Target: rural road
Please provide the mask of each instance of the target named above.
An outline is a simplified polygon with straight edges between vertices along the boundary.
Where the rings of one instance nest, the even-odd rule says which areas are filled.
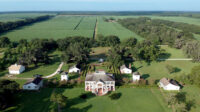
[[[192,61],[194,59],[190,58],[173,58],[171,59],[159,59],[157,60],[164,61]]]
[[[65,62],[61,62],[61,63],[58,68],[55,72],[47,76],[43,77],[44,78],[50,78],[56,75],[61,69],[64,63]]]

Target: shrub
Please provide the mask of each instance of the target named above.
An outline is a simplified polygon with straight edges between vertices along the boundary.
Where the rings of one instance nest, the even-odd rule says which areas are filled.
[[[80,98],[85,99],[87,98],[87,94],[84,93],[80,95]]]
[[[176,68],[170,65],[166,65],[166,67],[167,71],[171,74],[175,72],[176,72]]]
[[[116,100],[120,98],[122,94],[120,93],[114,93],[108,97],[112,98],[110,99],[112,100]]]
[[[125,84],[127,84],[131,81],[127,78],[124,78],[122,79]]]

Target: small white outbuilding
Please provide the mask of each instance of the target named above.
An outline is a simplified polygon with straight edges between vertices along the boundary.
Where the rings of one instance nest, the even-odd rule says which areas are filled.
[[[127,68],[125,65],[122,65],[120,68],[120,72],[123,74],[131,74],[132,73],[132,69]]]
[[[68,81],[68,73],[66,72],[62,72],[61,75],[61,81]]]
[[[36,77],[35,79],[31,81],[24,84],[23,87],[24,90],[39,90],[42,86],[43,88],[43,79],[40,77]]]
[[[69,73],[80,73],[81,70],[79,68],[78,69],[76,65],[73,66],[69,68]]]
[[[8,69],[9,69],[9,74],[21,74],[25,69],[26,68],[22,65],[21,65],[13,64],[15,65],[11,65]]]
[[[133,81],[139,81],[140,79],[140,73],[138,72],[134,72],[132,75]]]
[[[102,59],[101,57],[99,60],[99,63],[103,63],[104,61],[103,57]]]
[[[177,82],[173,80],[169,80],[166,78],[162,78],[159,83],[159,87],[163,88],[165,90],[180,90],[180,87]]]

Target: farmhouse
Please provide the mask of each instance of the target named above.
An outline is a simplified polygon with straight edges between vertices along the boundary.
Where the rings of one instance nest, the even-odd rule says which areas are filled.
[[[68,81],[68,73],[66,72],[62,72],[61,75],[61,81]]]
[[[159,83],[159,87],[163,88],[165,90],[180,90],[180,87],[176,81],[171,79],[172,80],[170,80],[166,78],[162,78]]]
[[[69,68],[69,73],[80,73],[81,70],[79,68],[78,69],[76,65],[73,66]]]
[[[43,85],[43,79],[40,77],[36,77],[35,79],[31,81],[24,84],[23,87],[24,90],[39,90]]]
[[[133,81],[139,81],[140,79],[140,73],[138,72],[134,72],[132,75]]]
[[[85,91],[90,91],[95,94],[100,96],[103,95],[104,95],[110,91],[115,91],[115,79],[113,75],[114,74],[109,74],[104,71],[97,71],[91,74],[87,74],[85,81]]]
[[[15,65],[11,65],[8,69],[9,69],[9,74],[18,74],[22,73],[25,69],[26,68],[22,65],[13,64]]]
[[[132,70],[128,68],[124,65],[123,64],[120,68],[120,72],[123,74],[131,74],[132,72]]]

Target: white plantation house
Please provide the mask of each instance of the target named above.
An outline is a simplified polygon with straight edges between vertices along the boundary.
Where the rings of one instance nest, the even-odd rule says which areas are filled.
[[[125,65],[122,65],[120,68],[120,72],[123,74],[131,74],[132,73],[132,69],[127,68]]]
[[[76,65],[73,66],[69,68],[69,73],[80,73],[81,70],[79,68],[78,69]]]
[[[11,65],[8,69],[9,69],[9,74],[21,74],[25,69],[26,68],[22,65],[21,65],[13,64],[15,65]]]
[[[138,72],[134,72],[132,75],[133,81],[139,81],[140,79],[140,73]]]
[[[61,75],[61,81],[68,81],[68,73],[66,72],[62,72]]]
[[[43,85],[43,79],[40,77],[36,77],[35,79],[31,81],[24,84],[23,87],[24,90],[39,90]]]
[[[180,90],[180,87],[176,81],[167,79],[168,78],[162,78],[159,83],[159,87],[163,88],[165,90]]]
[[[115,91],[115,79],[113,75],[114,74],[109,74],[104,71],[96,71],[96,72],[89,74],[87,74],[85,81],[85,91],[90,91],[95,94],[100,96],[102,95],[106,95],[104,94],[108,93],[108,91]]]

